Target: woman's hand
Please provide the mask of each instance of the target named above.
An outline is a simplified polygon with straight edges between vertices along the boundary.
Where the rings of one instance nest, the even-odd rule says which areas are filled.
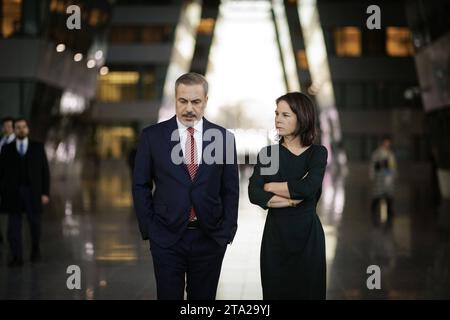
[[[279,196],[286,198],[290,198],[287,182],[270,182],[264,184],[264,191],[273,193]]]
[[[271,189],[272,191],[272,187],[273,183],[271,182],[269,183],[265,183],[264,186],[264,191],[268,192],[272,192]]]
[[[280,208],[291,207],[296,206],[304,200],[294,200],[287,198],[282,197],[277,195],[275,195],[268,201],[267,206],[267,207],[272,208]]]

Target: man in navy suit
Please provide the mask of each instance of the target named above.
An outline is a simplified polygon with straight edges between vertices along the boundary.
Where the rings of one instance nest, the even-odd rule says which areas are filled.
[[[175,84],[176,108],[176,116],[166,121],[145,128],[140,136],[136,157],[133,178],[133,198],[142,238],[150,241],[150,248],[153,259],[158,299],[183,300],[185,288],[188,300],[210,300],[215,299],[222,262],[227,245],[231,243],[236,232],[239,194],[239,178],[234,135],[222,127],[210,122],[203,117],[208,98],[208,83],[204,77],[195,73],[187,73],[178,78]]]
[[[23,265],[22,224],[22,212],[26,213],[29,222],[31,235],[31,262],[38,262],[40,257],[41,216],[43,209],[43,205],[49,204],[50,176],[48,162],[43,143],[28,139],[29,129],[27,121],[22,118],[14,120],[14,127],[16,138],[12,143],[3,147],[0,157],[0,192],[2,199],[2,207],[8,214],[8,239],[11,250],[12,258],[9,264],[10,267],[19,267]]]
[[[6,117],[2,119],[2,135],[0,138],[0,155],[3,147],[9,144],[13,141],[14,141],[15,137],[13,126],[13,121],[15,120],[11,117]],[[2,228],[0,224],[0,244],[3,243]],[[4,212],[1,211],[3,211],[1,207],[1,194],[0,197],[0,214]]]
[[[15,136],[13,126],[14,119],[11,117],[6,117],[2,119],[2,135],[0,138],[0,154],[3,147],[11,143],[15,138]]]

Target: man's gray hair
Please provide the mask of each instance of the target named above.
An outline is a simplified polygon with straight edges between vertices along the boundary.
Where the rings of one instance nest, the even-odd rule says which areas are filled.
[[[203,87],[205,96],[209,95],[208,94],[208,83],[204,76],[200,74],[194,72],[190,72],[182,75],[176,80],[175,85],[175,92],[180,84],[189,85],[202,85]]]

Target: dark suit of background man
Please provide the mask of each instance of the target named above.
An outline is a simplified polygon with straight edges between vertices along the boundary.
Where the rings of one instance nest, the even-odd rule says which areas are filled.
[[[2,134],[0,137],[0,154],[3,147],[4,146],[10,144],[15,138],[14,130],[13,127],[13,123],[14,119],[11,117],[6,117],[2,119]]]
[[[186,282],[187,300],[207,299],[215,299],[222,262],[227,246],[233,240],[237,227],[237,220],[239,193],[239,183],[234,136],[227,130],[206,120],[203,116],[207,101],[208,84],[202,75],[189,73],[179,77],[175,84],[176,106],[176,116],[166,121],[145,128],[141,133],[135,162],[133,192],[135,207],[142,238],[150,240],[150,249],[152,254],[157,288],[157,299],[183,300]],[[231,152],[232,160],[209,164],[204,161],[207,156],[206,147],[222,151],[224,160],[227,152]],[[209,140],[203,135],[207,132],[216,131],[223,137],[224,144],[217,143],[218,139]],[[181,146],[183,163],[177,164],[171,154],[173,149]],[[175,142],[170,138],[175,132]],[[153,185],[155,189],[152,194]]]
[[[11,143],[15,138],[13,126],[13,120],[15,120],[11,117],[6,117],[2,119],[2,135],[0,138],[0,154],[3,147]],[[3,242],[2,228],[0,224],[0,244],[3,243]],[[1,210],[1,204],[0,207],[0,213],[4,213]],[[1,194],[0,196],[0,205],[1,203]]]
[[[40,249],[39,245],[41,229],[41,221],[42,205],[49,202],[50,177],[48,163],[44,147],[42,143],[36,142],[28,138],[29,131],[26,119],[17,119],[14,123],[14,129],[16,137],[15,141],[4,147],[0,156],[0,178],[1,184],[0,188],[2,196],[2,206],[4,211],[8,212],[8,239],[10,246],[12,259],[8,265],[12,267],[23,265],[22,226],[22,212],[26,213],[30,227],[32,244],[31,257],[31,262],[37,262],[40,258]]]

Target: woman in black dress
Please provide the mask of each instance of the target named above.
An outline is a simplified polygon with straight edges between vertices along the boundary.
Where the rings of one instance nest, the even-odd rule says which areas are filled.
[[[276,100],[275,122],[280,140],[279,144],[263,148],[258,155],[258,160],[250,179],[248,191],[251,203],[258,205],[264,209],[269,209],[262,239],[260,261],[263,299],[326,299],[326,272],[325,239],[323,228],[316,212],[316,206],[321,194],[321,188],[327,161],[327,150],[324,146],[312,143],[315,137],[316,123],[315,106],[305,94],[294,92],[282,96]],[[278,164],[277,171],[272,169]]]

